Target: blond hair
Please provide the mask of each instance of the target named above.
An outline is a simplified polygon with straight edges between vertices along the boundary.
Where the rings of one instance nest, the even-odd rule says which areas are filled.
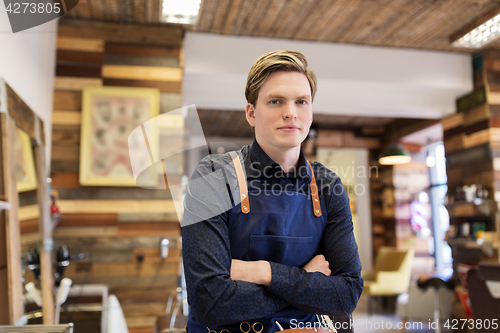
[[[279,50],[264,54],[258,58],[250,70],[247,80],[245,91],[245,95],[247,102],[255,105],[257,101],[259,91],[265,81],[269,76],[271,74],[278,71],[297,72],[304,74],[308,80],[311,90],[311,96],[313,101],[317,87],[317,82],[315,74],[308,68],[307,60],[304,55],[298,52],[285,50]]]

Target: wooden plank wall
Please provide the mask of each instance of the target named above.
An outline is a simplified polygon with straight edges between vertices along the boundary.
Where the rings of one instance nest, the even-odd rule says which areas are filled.
[[[500,193],[500,51],[491,49],[478,53],[473,57],[474,91],[462,97],[457,100],[457,113],[442,120],[448,182],[448,210],[450,214],[450,223],[460,228],[462,223],[467,222],[481,221],[486,223],[487,230],[499,232],[498,219],[498,204],[496,199]],[[488,206],[490,214],[478,214],[472,204],[468,205],[454,200],[456,188],[461,186],[479,184],[486,187],[488,194],[488,200],[483,200],[483,206]],[[452,246],[454,259],[454,266],[460,262],[478,262],[481,256],[476,253],[472,256],[462,249]]]
[[[116,294],[122,305],[130,332],[151,332],[157,317],[164,314],[170,292],[177,287],[180,256],[180,227],[169,191],[113,187],[83,187],[78,182],[82,91],[86,87],[112,86],[157,88],[160,92],[160,113],[167,112],[182,107],[182,29],[165,27],[85,22],[61,20],[58,32],[54,100],[51,167],[52,186],[58,199],[58,205],[64,218],[54,230],[54,239],[56,248],[64,244],[68,246],[72,254],[88,252],[90,256],[70,264],[65,273],[76,284],[107,284],[110,288],[110,293]],[[37,199],[25,194],[20,212],[23,237],[23,254],[34,244],[38,217],[34,208]],[[161,261],[159,255],[159,242],[161,237],[168,237],[171,245],[168,259]],[[28,271],[27,280],[32,279],[32,274]]]
[[[488,50],[474,56],[474,92],[462,97],[457,100],[457,113],[442,120],[444,143],[447,161],[447,168],[449,191],[455,191],[456,186],[469,185],[478,183],[486,185],[491,199],[499,188],[500,175],[497,171],[495,165],[496,158],[500,157],[500,86],[497,77],[500,77],[500,53],[495,50]],[[449,193],[453,197],[453,192]]]

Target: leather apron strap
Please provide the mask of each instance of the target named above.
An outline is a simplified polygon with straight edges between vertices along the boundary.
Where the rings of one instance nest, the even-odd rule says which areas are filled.
[[[309,161],[307,161],[308,164],[311,171],[311,178],[310,187],[313,206],[313,211],[315,216],[318,217],[322,216],[320,203],[319,200],[318,190],[313,169]]]
[[[242,213],[246,214],[250,212],[247,184],[239,156],[235,151],[227,152],[231,157],[236,170],[236,174],[240,191],[241,209]]]
[[[240,159],[238,155],[235,151],[228,152],[232,160],[235,167],[236,174],[240,191],[241,209],[242,213],[246,214],[250,212],[250,208],[249,204],[247,184]],[[319,200],[318,189],[315,178],[313,169],[309,161],[307,161],[311,171],[311,181],[310,183],[311,195],[313,206],[313,212],[316,217],[322,216],[320,203]]]

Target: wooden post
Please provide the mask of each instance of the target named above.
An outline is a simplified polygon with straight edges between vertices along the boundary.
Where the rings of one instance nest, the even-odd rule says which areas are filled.
[[[21,262],[20,229],[18,214],[18,206],[19,206],[16,180],[14,176],[14,171],[13,144],[16,130],[16,126],[13,120],[9,118],[8,114],[2,112],[1,117],[1,128],[2,152],[1,157],[3,185],[2,191],[5,201],[11,204],[12,208],[1,213],[2,217],[5,222],[5,235],[6,255],[7,277],[8,320],[10,325],[13,325],[16,321],[22,317],[24,313]]]
[[[14,160],[12,150],[15,132],[18,128],[26,132],[30,138],[37,142],[34,148],[37,173],[39,185],[37,193],[40,210],[39,218],[41,242],[40,257],[41,283],[43,307],[43,318],[44,324],[53,324],[55,319],[54,315],[53,272],[51,255],[53,251],[52,226],[49,209],[49,200],[46,180],[45,145],[43,123],[15,92],[0,77],[0,150],[0,200],[4,200],[11,204],[11,210],[6,213],[0,213],[0,266],[0,324],[13,324],[24,314],[21,263],[20,228],[18,215],[19,207],[17,188],[17,182],[14,178]],[[6,319],[5,313],[8,313],[8,323]],[[7,271],[6,275],[4,267]]]
[[[35,126],[36,144],[34,149],[38,183],[37,197],[40,210],[39,221],[39,228],[41,240],[40,256],[41,282],[43,321],[44,325],[50,325],[54,324],[55,318],[55,309],[53,289],[54,285],[54,280],[52,260],[53,247],[52,228],[51,218],[49,208],[48,186],[46,181],[47,175],[46,170],[45,147],[43,138],[41,134],[43,126],[43,123],[37,118],[35,121]]]

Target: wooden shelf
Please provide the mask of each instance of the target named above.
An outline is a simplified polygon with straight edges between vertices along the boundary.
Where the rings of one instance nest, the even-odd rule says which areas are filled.
[[[483,244],[480,244],[475,241],[471,239],[463,238],[456,238],[454,239],[449,239],[446,241],[450,246],[463,247],[461,248],[472,249],[476,249],[480,250],[483,249]],[[492,248],[495,249],[499,249],[500,247],[499,243],[497,242],[496,242],[492,244]]]
[[[450,217],[462,217],[485,216],[490,216],[498,211],[498,204],[496,201],[487,199],[480,202],[458,202],[451,204],[444,205],[448,210]]]
[[[454,246],[472,249],[481,249],[482,246],[473,240],[472,239],[462,238],[456,238],[454,239],[449,239],[446,241],[450,246]]]

